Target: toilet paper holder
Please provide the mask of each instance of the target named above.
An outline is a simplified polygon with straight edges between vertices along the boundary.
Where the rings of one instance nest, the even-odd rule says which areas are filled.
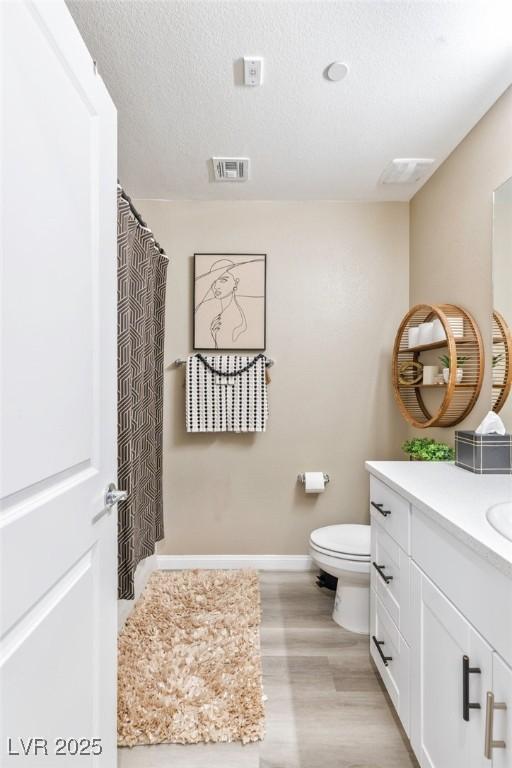
[[[303,484],[305,483],[305,473],[299,473],[297,477],[298,481]],[[330,482],[330,478],[328,474],[327,473],[323,473],[324,481],[326,485]]]

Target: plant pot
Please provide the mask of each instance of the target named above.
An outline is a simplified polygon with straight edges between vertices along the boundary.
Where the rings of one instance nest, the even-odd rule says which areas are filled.
[[[463,368],[457,368],[456,377],[456,383],[459,384],[462,382],[463,378]],[[445,383],[448,384],[450,372],[450,368],[443,368],[443,378]]]

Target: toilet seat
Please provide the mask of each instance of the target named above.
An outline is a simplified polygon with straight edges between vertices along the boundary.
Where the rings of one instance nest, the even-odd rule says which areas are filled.
[[[352,562],[357,562],[368,563],[370,560],[370,558],[365,556],[359,556],[353,555],[349,553],[341,553],[331,550],[326,549],[316,546],[310,542],[310,549],[318,553],[318,554],[325,555],[334,559]]]
[[[315,551],[338,560],[345,560],[353,562],[370,562],[370,525],[340,524],[323,527],[315,530],[310,535],[310,547]]]
[[[350,559],[323,553],[310,547],[310,555],[318,567],[334,576],[339,577],[339,573],[344,572],[344,573],[365,574],[369,577],[370,569],[370,560],[360,559]]]

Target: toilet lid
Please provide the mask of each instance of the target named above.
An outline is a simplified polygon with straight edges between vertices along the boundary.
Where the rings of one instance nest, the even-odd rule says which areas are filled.
[[[312,545],[330,551],[337,553],[341,553],[363,557],[370,557],[370,525],[345,524],[326,526],[313,531],[310,536],[310,541]]]

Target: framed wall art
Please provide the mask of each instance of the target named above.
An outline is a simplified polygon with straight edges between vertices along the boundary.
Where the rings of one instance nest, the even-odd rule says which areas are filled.
[[[266,345],[266,254],[237,254],[195,253],[194,258],[194,316],[193,320],[194,350],[264,350]]]

